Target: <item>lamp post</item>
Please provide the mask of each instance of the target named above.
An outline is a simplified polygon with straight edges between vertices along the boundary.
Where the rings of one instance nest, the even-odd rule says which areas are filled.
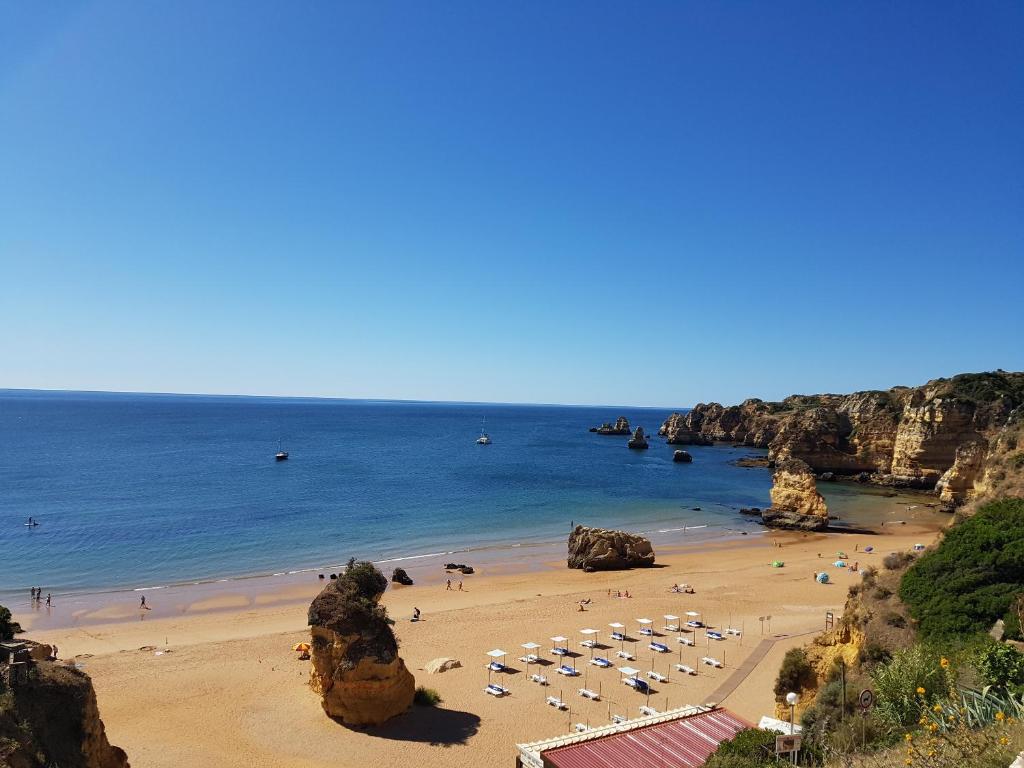
[[[790,725],[790,736],[794,736],[795,716],[795,707],[799,701],[799,695],[795,692],[789,692],[786,696],[786,701],[790,706],[791,710]],[[792,761],[795,766],[796,763],[797,753],[794,751],[792,754]]]

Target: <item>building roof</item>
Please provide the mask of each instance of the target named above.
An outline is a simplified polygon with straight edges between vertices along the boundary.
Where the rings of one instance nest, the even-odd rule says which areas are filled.
[[[722,741],[733,738],[737,732],[753,726],[725,709],[700,709],[691,707],[651,717],[632,720],[615,727],[605,727],[573,739],[531,745],[545,768],[694,768],[701,767]]]

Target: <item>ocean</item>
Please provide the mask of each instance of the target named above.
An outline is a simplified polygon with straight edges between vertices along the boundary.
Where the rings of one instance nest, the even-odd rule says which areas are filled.
[[[425,556],[466,561],[475,550],[510,548],[565,539],[573,522],[645,532],[672,542],[686,526],[711,538],[761,529],[737,511],[740,506],[768,506],[769,471],[735,467],[734,459],[762,451],[728,446],[690,447],[693,464],[672,463],[673,448],[655,436],[648,451],[628,451],[625,437],[595,435],[588,428],[622,416],[654,433],[672,409],[48,392],[0,390],[0,599],[25,596],[30,585],[41,584],[55,594],[104,592],[324,568],[355,558],[397,562]],[[857,522],[872,523],[894,513],[896,500],[868,494],[838,484],[827,489],[828,502],[868,509]],[[475,444],[484,420],[493,445]],[[275,462],[279,439],[291,459]],[[23,525],[30,516],[41,522],[37,528]]]

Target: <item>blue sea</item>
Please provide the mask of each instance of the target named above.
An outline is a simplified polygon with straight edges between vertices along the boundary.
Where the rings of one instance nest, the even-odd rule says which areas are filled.
[[[692,447],[693,464],[673,464],[671,447],[655,436],[648,451],[628,451],[625,438],[591,434],[587,428],[621,416],[653,433],[672,409],[586,407],[50,392],[0,390],[0,601],[40,583],[54,593],[97,592],[285,572],[345,562],[350,557],[381,560],[564,540],[573,522],[661,533],[699,525],[726,532],[754,526],[737,512],[739,506],[768,506],[769,471],[736,467],[730,462],[753,451],[729,446]],[[475,444],[484,420],[494,444]],[[278,440],[290,454],[289,461],[275,462]],[[42,524],[32,529],[23,525],[30,515]]]

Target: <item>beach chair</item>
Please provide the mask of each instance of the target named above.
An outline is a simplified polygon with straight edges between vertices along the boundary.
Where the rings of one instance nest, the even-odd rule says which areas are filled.
[[[706,657],[701,658],[702,663],[717,668],[722,668],[722,662],[712,657]]]
[[[629,660],[633,660],[636,658],[629,652],[624,650],[620,650],[616,652],[616,656],[623,659]]]
[[[649,636],[653,636],[654,632],[650,627],[643,627],[639,629],[639,633],[643,635]]]
[[[548,684],[547,678],[541,674],[534,673],[530,675],[530,680],[540,685],[545,686]]]
[[[535,663],[539,661],[539,657],[535,654],[526,654],[528,655],[519,658],[519,661],[528,665]]]
[[[690,620],[686,622],[686,626],[692,629],[696,629],[701,628],[704,626],[703,622],[696,620]]]
[[[611,714],[611,720],[613,724],[620,724],[625,722],[628,720],[625,716],[617,714]]]
[[[612,632],[610,636],[612,640],[619,641],[625,641],[626,637],[625,633],[616,632]]]
[[[605,658],[601,657],[595,657],[590,660],[590,664],[604,668],[608,668],[613,666],[612,662]]]
[[[731,628],[726,628],[725,633],[729,635],[734,635],[732,636],[740,637],[742,633],[740,629],[729,627]]]
[[[567,656],[570,652],[568,648],[560,647],[555,647],[551,649],[551,654],[559,656]]]
[[[594,648],[597,644],[595,640],[591,639],[580,641],[580,646],[588,648]]]
[[[723,636],[720,632],[709,630],[705,633],[707,637],[713,640],[720,641],[724,640]]]
[[[504,672],[506,668],[505,665],[495,661],[491,661],[487,666],[488,669],[495,672]]]
[[[646,681],[638,677],[626,677],[623,682],[638,692],[645,694],[649,692],[650,688]]]
[[[664,683],[668,681],[668,677],[657,672],[652,670],[652,671],[647,672],[647,677],[660,683]]]
[[[679,637],[678,642],[684,645],[689,646],[695,646],[695,642],[692,638],[684,637]]]
[[[667,624],[662,628],[666,631],[673,632],[677,632],[681,630],[678,624]]]
[[[577,733],[581,733],[589,731],[591,729],[584,723],[576,723],[574,726],[574,731]]]
[[[501,697],[509,694],[508,689],[494,683],[486,685],[488,686],[484,689],[485,693],[499,697]]]
[[[578,670],[573,667],[563,664],[557,669],[557,673],[562,675],[569,676],[576,676],[580,674]]]
[[[582,688],[578,690],[579,695],[585,698],[595,701],[600,701],[600,695],[596,692],[586,688]]]
[[[557,697],[555,696],[549,696],[545,699],[547,704],[554,707],[559,710],[568,709],[568,705]]]
[[[684,673],[690,675],[696,675],[697,673],[695,669],[687,665],[683,664],[675,664],[674,667],[676,670]]]
[[[659,712],[653,708],[642,704],[639,708],[641,715],[646,716],[654,716],[659,714]]]
[[[651,642],[648,647],[651,650],[661,653],[667,653],[671,650],[665,645],[661,643],[655,642]]]

